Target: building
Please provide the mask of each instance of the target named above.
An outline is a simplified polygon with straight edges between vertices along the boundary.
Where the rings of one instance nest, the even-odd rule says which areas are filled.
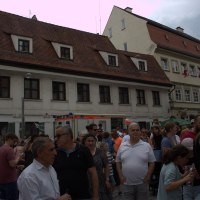
[[[30,19],[0,11],[0,128],[0,133],[4,135],[7,131],[11,131],[20,134],[22,118],[22,102],[24,97],[25,131],[27,135],[41,131],[54,137],[54,116],[61,115],[67,115],[71,113],[112,114],[125,114],[130,121],[136,121],[141,123],[141,125],[149,127],[153,117],[157,116],[162,121],[169,118],[168,91],[172,86],[172,84],[167,77],[153,56],[128,52],[117,50],[106,36],[98,35],[46,23],[36,20],[36,18]],[[143,68],[139,69],[139,63],[143,63]]]
[[[186,34],[180,26],[175,30],[151,20],[132,13],[132,8],[128,7],[124,9],[114,6],[104,31],[102,35],[108,36],[117,49],[141,53],[154,56],[161,67],[174,86],[173,91],[169,91],[169,96],[171,113],[172,117],[188,119],[200,113],[199,87],[200,83],[200,40],[197,39]],[[186,78],[183,71],[185,70],[185,74],[190,74]]]

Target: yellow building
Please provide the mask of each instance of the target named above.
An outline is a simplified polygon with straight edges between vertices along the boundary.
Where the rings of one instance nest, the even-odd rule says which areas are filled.
[[[189,118],[200,113],[200,104],[199,95],[200,91],[199,87],[200,83],[200,40],[199,40],[184,33],[184,31],[181,27],[177,27],[176,30],[165,26],[156,22],[132,13],[132,8],[128,7],[124,9],[114,6],[104,31],[102,35],[108,36],[117,49],[153,55],[164,71],[174,86],[169,93],[169,99],[171,116],[178,118],[184,118],[189,120]],[[187,75],[185,78],[184,71]]]

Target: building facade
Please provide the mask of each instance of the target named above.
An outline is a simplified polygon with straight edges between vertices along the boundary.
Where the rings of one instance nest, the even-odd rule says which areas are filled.
[[[172,90],[169,90],[169,96],[171,116],[188,120],[194,116],[200,113],[200,103],[199,96],[200,92],[199,88],[200,82],[200,41],[197,39],[185,34],[183,29],[179,27],[175,30],[153,21],[132,13],[132,9],[128,7],[124,9],[114,6],[104,31],[103,35],[108,36],[117,49],[134,52],[142,53],[154,56],[161,67],[174,86]]]
[[[54,138],[55,120],[54,116],[68,115],[69,113],[102,114],[125,114],[130,121],[136,121],[140,123],[144,126],[149,127],[153,117],[157,117],[162,121],[169,118],[168,91],[173,85],[162,70],[154,57],[150,55],[139,54],[117,50],[107,37],[62,27],[15,15],[3,12],[0,12],[0,132],[1,135],[5,135],[7,131],[11,131],[20,136],[22,125],[22,104],[24,101],[25,129],[25,134],[29,135],[40,131]],[[159,70],[159,75],[154,74]]]

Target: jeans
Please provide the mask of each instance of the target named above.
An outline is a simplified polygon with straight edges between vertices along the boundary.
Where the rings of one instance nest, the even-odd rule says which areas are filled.
[[[183,199],[186,200],[200,200],[200,186],[186,187],[188,186],[183,185]]]
[[[17,200],[18,196],[17,182],[13,182],[5,184],[0,184],[0,199],[11,200]]]

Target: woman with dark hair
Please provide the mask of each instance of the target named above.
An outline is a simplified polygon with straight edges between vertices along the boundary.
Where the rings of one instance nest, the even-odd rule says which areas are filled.
[[[154,127],[153,128],[153,133],[152,131],[153,135],[152,140],[152,144],[154,148],[154,149],[159,150],[161,150],[161,142],[163,138],[161,134],[161,132],[160,127],[156,126]]]
[[[87,128],[88,132],[94,135],[96,139],[96,146],[98,149],[99,145],[97,135],[97,130],[98,132],[97,125],[93,123],[91,124],[87,126],[86,125],[86,130]]]
[[[24,153],[24,157],[25,161],[24,164],[25,168],[29,166],[33,161],[32,149],[32,145],[34,141],[38,136],[39,138],[39,135],[35,134],[34,133],[31,137],[31,138],[27,144],[25,145],[21,151],[21,153]]]
[[[163,135],[163,140],[162,138],[161,146],[162,154],[164,154],[175,146],[177,145],[177,141],[176,140],[175,135],[177,131],[176,124],[173,122],[167,122],[165,125],[165,129],[162,131]]]
[[[189,174],[187,172],[182,175],[179,171],[178,166],[184,166],[189,161],[190,151],[185,147],[181,145],[177,145],[170,150],[165,153],[162,158],[162,161],[164,164],[160,173],[159,184],[158,191],[157,200],[181,200],[182,198],[182,185],[185,183],[193,180],[194,173],[193,172]]]
[[[96,137],[92,134],[88,133],[90,134],[86,134],[83,139],[83,144],[84,144],[88,147],[90,151],[93,156],[94,162],[96,167],[97,175],[98,173],[99,187],[99,200],[111,200],[112,198],[110,190],[109,175],[110,172],[109,167],[108,159],[106,154],[100,149],[95,147],[96,141]],[[91,182],[91,178],[89,175],[90,189],[91,194],[92,192]],[[103,168],[105,169],[105,173],[103,172]]]

